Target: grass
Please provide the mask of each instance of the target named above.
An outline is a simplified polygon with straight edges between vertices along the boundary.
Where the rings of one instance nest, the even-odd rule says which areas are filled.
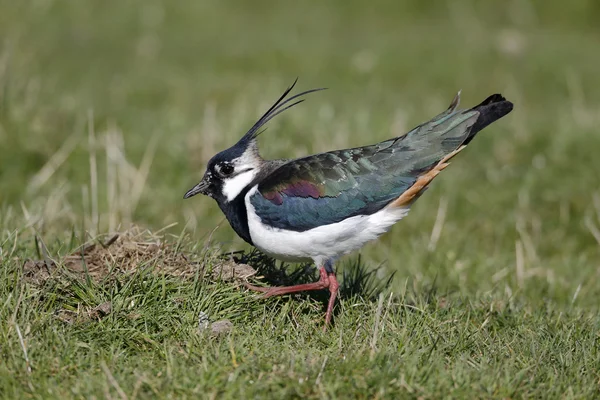
[[[2,398],[593,398],[599,396],[600,268],[600,186],[598,182],[600,139],[600,54],[597,50],[599,8],[595,1],[528,1],[490,2],[459,0],[444,3],[339,1],[299,3],[243,2],[104,2],[0,1],[0,392]],[[313,270],[278,265],[255,254],[232,232],[215,204],[208,197],[182,201],[182,194],[199,180],[209,157],[233,143],[297,75],[299,90],[323,86],[331,88],[274,120],[259,141],[264,157],[294,157],[326,150],[373,143],[402,133],[445,108],[459,88],[466,107],[497,91],[516,103],[514,112],[488,129],[461,154],[390,233],[340,262],[338,275],[345,281],[331,329],[321,332],[325,293],[262,300],[235,284],[204,274],[219,264],[218,255],[244,249],[246,260],[271,280],[309,280]],[[133,260],[127,270],[122,261],[105,261],[106,279],[96,279],[91,273],[65,274],[64,257],[102,234],[126,231],[133,223],[148,229],[150,238],[195,262],[185,275],[159,270],[170,261],[163,256]],[[42,282],[31,281],[24,271],[25,259],[56,259],[59,272]],[[213,321],[230,320],[234,329],[218,337],[198,328],[201,314]]]

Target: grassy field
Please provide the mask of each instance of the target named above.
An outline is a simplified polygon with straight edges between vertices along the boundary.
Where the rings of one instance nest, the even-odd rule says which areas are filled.
[[[456,0],[444,2],[303,2],[131,1],[77,2],[0,0],[0,397],[6,398],[587,398],[600,397],[600,120],[600,6],[593,0],[560,1],[515,0],[500,2]],[[200,179],[212,154],[231,145],[298,75],[298,91],[323,86],[330,88],[274,120],[259,140],[264,157],[294,157],[333,149],[374,143],[404,132],[443,110],[461,88],[463,106],[475,105],[491,93],[500,92],[515,103],[514,112],[486,130],[451,164],[394,230],[341,262],[337,273],[345,282],[330,330],[322,332],[325,293],[263,300],[214,272],[221,263],[220,254],[250,249],[235,235],[212,200],[198,197],[183,202],[182,195]],[[253,254],[243,258],[273,282],[314,279],[312,269],[275,268],[270,261]],[[85,257],[67,257],[85,244],[105,242],[117,231],[122,236],[106,249],[99,244]],[[231,331],[213,335],[211,323],[228,320]]]

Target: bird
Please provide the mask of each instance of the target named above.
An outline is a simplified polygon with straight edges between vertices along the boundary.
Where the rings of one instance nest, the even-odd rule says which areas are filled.
[[[326,311],[324,330],[330,323],[339,287],[334,268],[335,262],[341,257],[359,249],[368,242],[375,240],[408,214],[411,207],[437,175],[449,165],[449,160],[465,148],[482,129],[511,112],[514,105],[500,94],[493,94],[475,107],[459,110],[461,91],[456,95],[447,109],[427,122],[421,124],[403,135],[370,145],[326,152],[294,159],[265,160],[259,154],[257,140],[265,125],[276,116],[304,101],[305,95],[325,89],[319,88],[288,96],[296,85],[297,79],[234,145],[218,153],[208,161],[206,170],[200,182],[185,193],[184,200],[201,193],[214,199],[236,233],[245,241],[267,255],[287,262],[314,262],[321,276],[317,282],[289,286],[261,287],[245,283],[247,288],[263,293],[264,298],[304,291],[328,289],[330,293]]]

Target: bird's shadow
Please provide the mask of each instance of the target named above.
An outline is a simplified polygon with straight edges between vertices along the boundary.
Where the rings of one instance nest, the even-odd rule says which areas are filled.
[[[308,263],[297,265],[279,261],[256,250],[230,254],[236,262],[251,265],[257,272],[256,276],[260,277],[260,282],[270,286],[289,286],[315,282],[318,280],[318,270],[314,264]],[[338,275],[340,284],[338,295],[339,299],[346,299],[358,297],[368,301],[376,301],[381,293],[389,287],[394,277],[394,272],[390,273],[387,277],[382,279],[377,277],[377,273],[381,269],[381,265],[374,268],[367,265],[359,254],[359,256],[343,264]],[[298,295],[317,300],[323,304],[325,310],[329,299],[329,291],[325,289],[313,291],[302,292]]]

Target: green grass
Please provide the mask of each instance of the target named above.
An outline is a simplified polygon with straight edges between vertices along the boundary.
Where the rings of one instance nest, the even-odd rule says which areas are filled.
[[[422,2],[214,2],[107,1],[103,2],[0,1],[0,396],[7,398],[405,398],[591,398],[600,396],[600,284],[600,157],[600,53],[598,47],[600,8],[596,1]],[[329,88],[273,121],[259,140],[264,157],[294,157],[327,150],[373,143],[402,133],[445,108],[459,88],[466,107],[497,91],[516,103],[514,112],[486,130],[458,157],[391,232],[340,263],[338,276],[346,276],[347,288],[336,307],[333,327],[322,333],[323,296],[318,294],[261,300],[235,284],[206,278],[199,272],[214,265],[212,254],[249,248],[231,231],[215,203],[206,197],[183,201],[182,194],[199,180],[209,157],[232,144],[298,75],[298,90],[324,86]],[[57,259],[99,234],[125,230],[132,223],[163,232],[165,242],[200,262],[197,275],[182,277],[151,273],[149,264],[100,282],[63,276],[38,286],[25,279],[22,269],[25,258],[42,258],[38,235]],[[213,322],[228,318],[234,325],[232,332],[216,338],[197,329],[201,311]],[[107,301],[113,310],[102,319],[61,320],[61,310],[83,315]]]

